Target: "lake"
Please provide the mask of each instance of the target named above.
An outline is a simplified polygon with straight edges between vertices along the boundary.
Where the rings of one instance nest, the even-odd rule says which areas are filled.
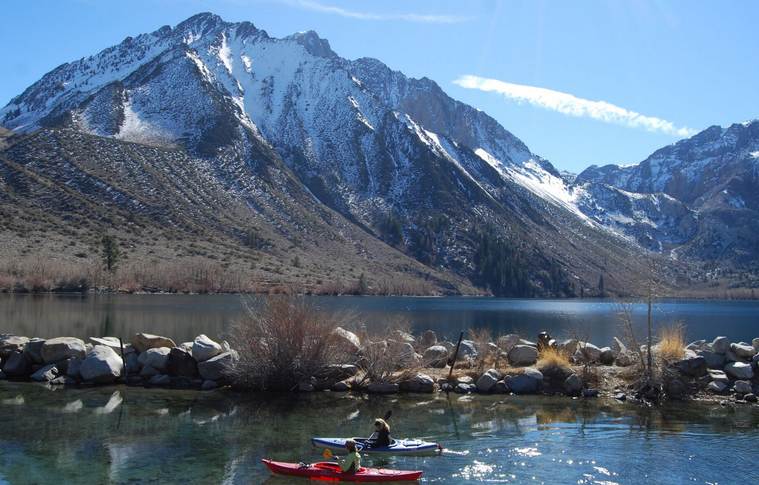
[[[22,484],[165,483],[289,484],[309,482],[271,476],[259,461],[266,457],[289,461],[318,461],[321,455],[309,445],[310,436],[354,436],[369,432],[373,418],[393,409],[392,425],[394,434],[422,437],[442,444],[446,450],[442,456],[364,459],[364,464],[425,471],[424,483],[485,483],[670,484],[756,483],[756,464],[759,460],[759,406],[722,407],[679,403],[655,410],[617,402],[547,397],[413,395],[365,398],[346,394],[326,393],[254,397],[219,391],[205,393],[120,387],[55,390],[32,384],[17,384],[0,381],[0,483]]]
[[[245,316],[244,297],[228,295],[15,295],[0,295],[0,332],[47,338],[58,336],[114,336],[126,338],[137,332],[155,333],[171,337],[178,342],[191,340],[202,332],[214,338],[223,338],[231,323]],[[310,297],[319,308],[351,313],[354,324],[378,328],[404,319],[416,331],[431,329],[448,338],[455,339],[460,331],[473,327],[488,327],[493,334],[516,333],[532,338],[543,329],[559,337],[580,336],[600,345],[609,345],[613,336],[620,334],[619,304],[606,300],[543,300],[454,297],[428,298],[400,297],[320,297]],[[718,335],[728,336],[734,341],[750,341],[759,335],[759,301],[667,300],[656,303],[653,316],[657,325],[681,322],[686,325],[688,340],[711,339]],[[637,303],[633,308],[636,327],[642,332],[646,319],[646,305]]]

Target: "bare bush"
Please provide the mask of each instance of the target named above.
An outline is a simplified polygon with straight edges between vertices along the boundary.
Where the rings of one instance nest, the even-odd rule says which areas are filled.
[[[272,390],[292,390],[300,384],[325,371],[330,364],[336,363],[338,350],[332,337],[334,331],[342,322],[340,314],[321,311],[303,297],[282,295],[265,297],[258,305],[247,304],[247,317],[233,326],[229,336],[230,343],[240,354],[239,359],[230,372],[230,379],[237,387]]]
[[[683,324],[678,322],[673,324],[662,327],[659,332],[658,354],[659,358],[667,362],[682,359],[685,354],[685,328]]]

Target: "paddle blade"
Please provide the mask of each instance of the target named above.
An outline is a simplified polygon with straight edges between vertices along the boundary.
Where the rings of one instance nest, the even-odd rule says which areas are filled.
[[[325,448],[322,454],[322,456],[326,459],[330,459],[333,457],[333,453],[332,452],[329,448]]]

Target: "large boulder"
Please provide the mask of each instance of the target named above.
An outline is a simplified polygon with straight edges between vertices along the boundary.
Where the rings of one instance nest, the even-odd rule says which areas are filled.
[[[143,367],[148,366],[160,371],[164,372],[168,363],[168,359],[171,349],[166,347],[161,347],[157,348],[151,348],[139,354],[138,361]]]
[[[387,351],[389,355],[393,357],[395,363],[398,368],[407,368],[416,366],[419,362],[417,360],[417,355],[413,347],[410,343],[393,340],[387,340]]]
[[[122,347],[122,341],[115,337],[90,337],[89,340],[95,345],[101,345],[106,346],[111,348],[115,351],[120,354]],[[125,353],[131,348],[128,343],[124,344],[123,345]]]
[[[122,375],[122,371],[124,364],[120,356],[112,347],[104,345],[95,345],[92,350],[81,363],[79,370],[82,380],[99,384],[112,383]]]
[[[721,370],[711,369],[708,371],[709,381],[715,381],[724,382],[725,384],[729,384],[729,379],[725,372]]]
[[[204,380],[221,381],[223,380],[228,369],[231,368],[235,361],[236,360],[232,352],[225,352],[203,362],[198,363],[198,370],[200,375]]]
[[[149,349],[158,348],[172,348],[176,346],[175,342],[171,338],[145,333],[137,333],[132,337],[131,342],[137,352],[142,353]]]
[[[76,358],[70,358],[68,362],[66,370],[66,376],[72,379],[81,379],[80,369],[81,371],[81,365],[84,359]]]
[[[730,350],[740,359],[747,360],[751,360],[756,353],[752,345],[742,342],[740,343],[734,343],[730,345]]]
[[[197,362],[189,352],[179,347],[174,347],[169,352],[166,366],[166,370],[169,375],[182,377],[195,378],[198,374]]]
[[[740,362],[732,362],[725,365],[724,370],[727,375],[734,379],[741,380],[749,380],[753,378],[753,372],[751,364]]]
[[[579,395],[582,390],[584,386],[583,381],[581,377],[574,373],[566,378],[563,384],[563,389],[566,394],[570,396]]]
[[[488,393],[494,390],[496,384],[502,377],[500,373],[495,369],[489,369],[478,378],[476,382],[476,387],[479,393]]]
[[[754,338],[752,341],[752,345],[755,351],[755,354],[759,354],[759,336],[758,338]]]
[[[500,336],[497,340],[497,345],[500,350],[504,352],[509,352],[513,347],[519,343],[520,339],[519,335],[513,334],[506,334],[508,335]]]
[[[707,385],[706,390],[712,393],[719,394],[724,393],[728,387],[728,383],[720,381],[712,381]]]
[[[573,355],[577,351],[579,343],[578,339],[566,339],[557,343],[557,349],[565,355]]]
[[[729,350],[730,346],[730,342],[728,338],[724,336],[718,336],[713,340],[712,345],[712,350],[716,353],[721,354],[725,354]]]
[[[49,382],[55,379],[59,375],[58,369],[55,364],[49,364],[42,367],[35,372],[30,376],[31,380],[38,382]]]
[[[21,351],[23,350],[25,345],[29,342],[29,338],[20,336],[5,334],[0,334],[0,359],[4,359],[9,356],[12,352]]]
[[[707,340],[698,340],[690,343],[685,347],[687,351],[688,350],[698,351],[701,350],[709,350],[711,346],[710,344],[705,341]]]
[[[377,383],[370,383],[367,387],[367,392],[373,394],[391,394],[399,392],[399,384],[395,383],[389,383],[379,382]]]
[[[46,340],[37,338],[33,338],[23,347],[23,352],[27,354],[31,362],[35,364],[43,364],[44,362],[42,355],[42,347]]]
[[[598,347],[591,343],[587,342],[581,342],[579,348],[580,351],[584,357],[585,361],[594,363],[599,362],[601,358],[602,350]]]
[[[222,353],[223,351],[222,346],[208,337],[204,334],[197,336],[193,342],[192,349],[192,357],[198,362],[203,362]]]
[[[477,358],[478,352],[475,343],[471,340],[462,340],[460,344],[458,353],[457,360],[463,360],[467,358]],[[456,348],[454,346],[453,352],[456,352]]]
[[[734,382],[733,387],[735,392],[742,395],[752,393],[752,386],[750,382],[746,380],[738,380]]]
[[[725,355],[714,352],[710,350],[697,350],[695,354],[702,356],[705,360],[706,364],[709,369],[720,369],[724,367],[725,361]]]
[[[428,374],[418,373],[416,375],[409,379],[403,381],[399,383],[399,389],[404,392],[423,393],[430,393],[435,391],[435,382]]]
[[[617,337],[613,337],[612,342],[611,348],[618,354],[620,353],[627,352],[628,350],[627,346],[624,344],[622,340]]]
[[[41,356],[44,363],[55,363],[70,358],[84,358],[86,354],[86,347],[85,342],[80,339],[72,337],[57,337],[45,341],[42,346],[41,351]]]
[[[342,354],[342,357],[349,358],[355,358],[361,347],[361,343],[359,338],[356,334],[341,327],[337,327],[331,332],[330,341],[337,351],[338,353]]]
[[[694,377],[700,377],[707,374],[707,366],[705,358],[688,349],[683,358],[673,363],[673,365],[680,373]]]
[[[601,348],[601,352],[599,360],[604,365],[613,365],[616,355],[612,348],[608,347]]]
[[[421,348],[428,348],[437,345],[437,336],[435,332],[431,330],[427,330],[423,332],[419,339],[419,344]]]
[[[519,367],[532,365],[536,363],[538,358],[538,353],[535,347],[524,345],[515,345],[508,353],[508,360],[510,365]]]
[[[506,384],[511,391],[516,394],[528,394],[535,393],[541,388],[543,376],[541,372],[533,368],[526,368],[522,374],[513,376],[509,376],[504,379]]]
[[[618,353],[615,359],[615,365],[622,367],[627,367],[635,364],[638,358],[632,351],[627,350],[622,352]]]
[[[423,356],[423,362],[424,364],[434,368],[441,368],[446,366],[449,354],[449,353],[446,347],[441,345],[433,345],[425,350]]]

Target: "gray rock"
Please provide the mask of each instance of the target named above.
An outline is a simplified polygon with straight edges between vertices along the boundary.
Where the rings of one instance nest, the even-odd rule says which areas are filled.
[[[680,373],[694,377],[699,377],[707,374],[707,366],[705,358],[687,349],[683,358],[673,363],[673,365]]]
[[[367,392],[373,394],[393,394],[399,392],[399,385],[396,383],[383,383],[380,382],[376,383],[370,383],[367,387]]]
[[[527,394],[536,393],[542,385],[543,376],[537,369],[531,368],[525,368],[523,374],[513,376],[509,376],[504,379],[505,383],[514,394]]]
[[[459,384],[473,385],[474,383],[474,379],[470,376],[466,376],[466,375],[457,378],[456,383]]]
[[[125,356],[126,362],[126,370],[128,374],[138,374],[142,368],[142,364],[140,364],[138,355],[135,351],[130,353]]]
[[[726,362],[732,362],[743,361],[743,359],[739,358],[732,349],[729,349],[724,353]]]
[[[712,345],[712,350],[716,353],[721,354],[725,354],[729,350],[730,346],[730,342],[728,338],[724,336],[718,336],[713,340]]]
[[[66,375],[61,375],[48,382],[52,386],[74,386],[79,382],[74,378],[70,377]]]
[[[731,344],[730,349],[739,359],[748,360],[752,359],[756,353],[752,345],[746,344],[742,342],[740,343],[735,343]]]
[[[313,383],[309,381],[301,381],[300,383],[299,381],[297,388],[298,392],[312,392],[316,389]]]
[[[24,347],[23,352],[27,354],[31,362],[35,364],[43,364],[44,362],[42,355],[42,347],[45,341],[44,339],[32,338]]]
[[[630,351],[624,351],[619,353],[618,353],[615,359],[615,365],[622,367],[627,367],[633,365],[638,361],[638,357],[634,353]]]
[[[433,345],[425,350],[422,358],[424,363],[429,366],[435,368],[442,368],[446,366],[448,358],[449,352],[443,345]]]
[[[712,381],[716,381],[723,382],[728,385],[729,379],[725,372],[721,370],[711,369],[708,372],[709,379]]]
[[[511,392],[508,386],[504,380],[499,380],[494,387],[492,392],[496,394],[506,394],[510,392]]]
[[[50,382],[58,376],[58,370],[55,364],[49,364],[42,367],[32,374],[30,377],[33,381],[42,382]]]
[[[195,338],[192,348],[192,357],[198,362],[203,362],[222,353],[223,351],[221,345],[208,337],[204,333]]]
[[[712,351],[706,350],[697,350],[695,354],[702,356],[705,360],[707,367],[711,369],[720,369],[724,366],[725,362],[725,355],[717,353]]]
[[[143,366],[139,374],[143,379],[148,379],[152,377],[161,373],[160,371],[148,365],[144,366]]]
[[[564,392],[568,395],[577,395],[582,391],[584,384],[581,378],[576,374],[572,374],[566,378],[563,385]]]
[[[477,389],[476,385],[472,384],[460,383],[458,383],[453,390],[457,393],[462,394],[467,394],[475,392]]]
[[[8,378],[7,377],[3,371],[1,369],[0,372],[0,380],[4,380]]]
[[[524,345],[515,345],[508,353],[508,360],[510,365],[519,367],[533,365],[537,362],[538,357],[538,353],[535,347]]]
[[[204,380],[201,385],[201,390],[207,391],[215,389],[219,387],[217,382],[212,380]]]
[[[566,339],[558,342],[557,346],[558,350],[566,355],[573,355],[577,350],[580,342],[576,339]]]
[[[132,345],[138,353],[142,354],[149,349],[156,348],[171,348],[177,346],[172,339],[166,337],[144,333],[137,333],[132,337],[131,342]]]
[[[45,363],[55,363],[70,358],[84,358],[86,354],[86,345],[81,339],[70,337],[56,337],[58,338],[49,339],[44,342],[41,349],[41,357]]]
[[[727,390],[728,386],[727,382],[719,381],[711,381],[706,388],[709,392],[717,394],[722,394]]]
[[[688,344],[685,348],[688,350],[697,351],[702,350],[706,350],[707,346],[707,342],[704,340],[698,340]]]
[[[406,368],[415,366],[418,362],[416,356],[413,346],[407,342],[401,342],[393,340],[387,340],[388,348],[388,352],[393,356],[398,368]]]
[[[753,372],[751,364],[740,362],[732,362],[725,365],[724,370],[727,375],[734,379],[743,380],[749,380],[753,378]]]
[[[479,392],[483,393],[487,393],[491,392],[494,388],[496,384],[501,378],[500,373],[495,369],[490,369],[481,375],[478,379],[476,383],[476,387]]]
[[[537,348],[537,344],[535,342],[529,341],[525,339],[520,339],[519,342],[520,345],[525,345],[535,347]]]
[[[752,341],[752,345],[754,349],[755,353],[755,354],[759,354],[759,336],[758,338],[754,338]]]
[[[752,393],[747,393],[749,394],[744,395],[744,400],[747,402],[753,403],[757,403],[757,397],[756,395]]]
[[[437,345],[437,336],[435,332],[431,330],[427,330],[423,332],[419,339],[419,344],[421,348],[428,348]]]
[[[581,342],[579,348],[583,355],[586,361],[591,362],[600,362],[602,350],[598,347],[590,343],[585,343]]]
[[[163,387],[171,385],[171,379],[169,375],[163,374],[158,374],[153,376],[149,379],[148,384],[152,386],[159,386]]]
[[[435,382],[428,374],[418,373],[416,375],[409,379],[403,381],[399,383],[399,389],[404,392],[423,393],[430,393],[435,391]]]
[[[615,354],[613,350],[609,347],[601,348],[600,361],[603,365],[613,365],[615,358]]]
[[[624,343],[617,337],[613,337],[612,342],[611,348],[618,354],[623,353],[628,351],[628,349]]]
[[[84,381],[102,384],[107,383],[112,383],[122,375],[123,366],[123,362],[121,358],[112,347],[101,345],[96,345],[93,349],[81,363],[79,371],[81,377]]]
[[[459,349],[458,355],[457,359],[474,358],[478,355],[475,343],[470,340],[462,340]],[[453,352],[455,352],[455,348],[454,346]]]
[[[206,380],[222,381],[228,369],[231,368],[235,361],[236,360],[231,352],[225,352],[198,364],[198,370],[201,377]]]
[[[161,347],[157,348],[151,348],[139,354],[138,361],[143,366],[148,366],[160,371],[164,372],[168,363],[168,359],[171,349],[166,347]]]
[[[89,340],[95,345],[101,345],[106,346],[111,348],[115,351],[120,355],[121,351],[121,346],[122,342],[118,338],[114,337],[90,337]],[[126,354],[127,349],[130,348],[129,343],[124,344],[124,350]]]
[[[15,378],[24,378],[29,376],[32,371],[32,364],[27,354],[23,353],[21,350],[17,350],[8,354],[4,360],[4,362],[2,370],[7,377],[12,379]]]
[[[497,340],[497,345],[499,349],[503,351],[508,353],[513,347],[519,343],[520,339],[519,335],[513,334],[506,334],[508,335],[500,336]]]
[[[736,393],[741,395],[750,393],[753,391],[752,386],[750,382],[746,380],[736,380],[733,385],[733,388]]]
[[[582,396],[585,398],[593,398],[598,397],[599,393],[598,389],[592,389],[588,388],[590,389],[584,389],[582,392]]]
[[[29,338],[20,336],[5,334],[0,334],[0,358],[4,359],[8,357],[12,352],[21,351],[23,350],[25,345],[29,342]]]
[[[169,375],[183,377],[193,378],[198,375],[197,362],[190,353],[178,347],[173,347],[169,352],[166,364],[166,370]]]
[[[77,358],[72,358],[68,360],[66,372],[66,376],[73,379],[80,379],[81,377],[80,370],[83,359]]]
[[[356,334],[341,327],[337,327],[333,330],[330,338],[334,346],[341,352],[348,355],[353,355],[357,353],[361,347],[361,343],[360,340]]]
[[[666,394],[669,399],[678,400],[684,399],[688,394],[689,390],[687,384],[680,379],[670,379],[665,382],[665,390]]]
[[[344,381],[338,381],[338,382],[334,384],[330,387],[333,392],[348,392],[350,389],[350,385]]]

